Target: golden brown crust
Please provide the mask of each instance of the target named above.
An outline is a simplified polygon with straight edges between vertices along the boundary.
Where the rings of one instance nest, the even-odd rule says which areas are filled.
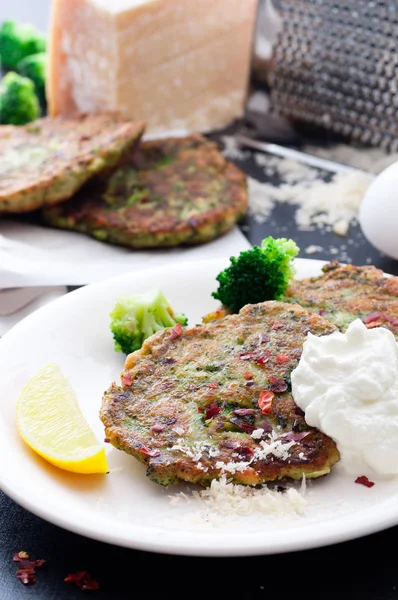
[[[225,159],[216,145],[199,134],[194,134],[181,138],[171,138],[142,143],[130,161],[115,171],[110,178],[98,177],[67,203],[45,210],[44,219],[49,225],[84,232],[104,241],[136,248],[173,246],[206,242],[229,230],[246,211],[247,203],[247,178],[236,166]]]
[[[117,164],[124,153],[134,146],[144,131],[144,124],[125,120],[115,113],[108,112],[92,115],[76,115],[68,117],[46,117],[22,127],[0,126],[0,154],[2,158],[0,165],[0,213],[19,213],[33,210],[45,205],[55,204],[69,198],[87,181],[94,175]]]
[[[370,318],[368,325],[372,327],[377,323],[391,330],[398,339],[398,277],[386,277],[383,271],[373,266],[365,266],[341,265],[334,261],[323,268],[324,273],[318,277],[293,281],[285,294],[285,301],[297,303],[304,307],[317,312],[344,331],[352,321],[358,318],[362,319],[366,322]]]
[[[309,427],[295,404],[290,391],[290,373],[297,366],[306,335],[310,330],[315,336],[330,333],[336,329],[321,317],[298,306],[275,302],[245,306],[238,315],[231,315],[211,323],[183,329],[182,335],[176,337],[167,329],[148,339],[140,350],[127,357],[120,386],[114,384],[104,395],[100,416],[105,426],[106,435],[116,447],[131,454],[148,466],[148,475],[157,482],[167,484],[182,480],[205,484],[225,473],[235,482],[253,485],[267,481],[284,478],[318,477],[327,473],[340,456],[334,442],[316,429]],[[261,400],[263,392],[271,392],[272,405],[270,413],[264,412]],[[253,430],[261,430],[259,439],[251,435]],[[270,449],[273,443],[277,448],[274,453]]]

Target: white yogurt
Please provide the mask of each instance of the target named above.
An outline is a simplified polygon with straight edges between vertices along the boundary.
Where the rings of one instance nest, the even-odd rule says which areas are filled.
[[[335,440],[341,455],[341,464],[349,474],[361,475],[370,468],[379,475],[398,475],[398,346],[392,333],[384,327],[369,329],[357,318],[349,327],[345,334],[337,332],[319,338],[309,333],[304,345],[302,356],[298,366],[291,374],[292,391],[295,402],[305,413],[305,418],[308,424],[317,428]]]

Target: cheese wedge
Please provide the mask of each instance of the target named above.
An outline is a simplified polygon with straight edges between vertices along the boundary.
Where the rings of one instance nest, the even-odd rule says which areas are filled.
[[[252,46],[257,8],[257,0],[53,0],[50,45],[50,60],[47,93],[50,115],[111,110],[119,110],[124,116],[145,121],[149,132],[156,133],[173,130],[208,131],[222,127],[243,114],[250,69]]]

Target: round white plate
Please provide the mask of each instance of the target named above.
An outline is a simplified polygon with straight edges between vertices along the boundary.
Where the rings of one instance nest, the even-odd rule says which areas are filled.
[[[98,414],[102,395],[112,381],[119,379],[123,356],[114,352],[109,326],[109,313],[117,297],[129,293],[142,292],[159,285],[177,311],[186,312],[191,325],[200,322],[202,316],[219,305],[210,295],[216,287],[215,276],[229,261],[215,261],[176,264],[172,267],[131,274],[80,289],[61,298],[30,315],[0,340],[0,487],[14,500],[37,515],[69,530],[100,540],[137,549],[180,554],[223,556],[276,553],[320,546],[347,540],[398,524],[398,479],[379,482],[371,489],[357,484],[337,467],[326,477],[307,484],[305,514],[269,515],[260,513],[222,517],[195,500],[173,504],[169,499],[188,487],[165,489],[145,477],[145,467],[129,456],[106,444],[111,474],[104,476],[80,476],[56,469],[34,454],[18,437],[15,420],[15,406],[23,385],[41,368],[51,362],[57,362],[73,386],[85,416],[100,440],[105,436]],[[318,275],[323,262],[299,258],[296,263],[299,277]]]

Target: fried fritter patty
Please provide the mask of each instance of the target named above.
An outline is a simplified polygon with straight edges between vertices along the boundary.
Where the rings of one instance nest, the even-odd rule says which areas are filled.
[[[87,181],[94,175],[106,168],[116,166],[124,152],[130,149],[142,135],[144,128],[143,124],[128,121],[113,113],[102,113],[93,115],[79,115],[72,117],[43,118],[25,126],[0,126],[0,213],[18,213],[33,210],[45,205],[54,204],[69,198]]]
[[[323,267],[323,276],[293,281],[288,289],[284,299],[287,302],[297,303],[306,308],[316,311],[342,331],[346,330],[350,323],[357,318],[362,319],[370,328],[382,325],[391,330],[398,339],[398,277],[386,277],[382,271],[372,266],[355,266],[351,265],[343,266],[334,261]]]
[[[295,404],[291,394],[290,373],[297,366],[302,350],[302,345],[308,332],[318,336],[335,331],[335,327],[319,316],[295,305],[271,301],[244,307],[239,314],[190,328],[165,329],[147,340],[141,350],[127,356],[120,386],[114,383],[104,395],[100,415],[111,443],[146,464],[148,477],[165,486],[182,480],[204,484],[225,474],[236,483],[252,485],[284,478],[318,477],[327,473],[340,456],[334,442],[318,430],[307,425],[302,412]]]
[[[217,146],[200,135],[192,135],[185,137],[145,142],[137,149],[131,162],[115,171],[110,178],[97,178],[78,193],[76,197],[61,205],[44,211],[45,222],[53,226],[88,233],[99,240],[136,248],[173,246],[206,242],[229,230],[244,213],[247,205],[247,185],[245,175],[233,164],[225,160]]]

